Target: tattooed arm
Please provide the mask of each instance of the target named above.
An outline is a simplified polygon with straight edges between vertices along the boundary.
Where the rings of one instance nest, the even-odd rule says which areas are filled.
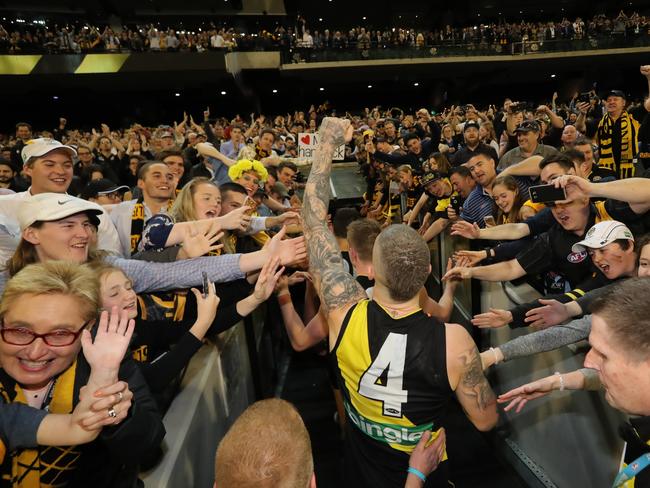
[[[304,193],[303,218],[303,228],[308,250],[310,267],[314,284],[321,300],[321,306],[330,326],[330,345],[334,344],[342,321],[349,308],[362,299],[367,298],[363,289],[349,273],[345,271],[340,251],[334,237],[327,228],[327,214],[330,197],[330,178],[332,159],[336,147],[351,139],[352,131],[349,121],[335,118],[325,118],[319,130],[320,141],[314,155],[311,169]]]
[[[447,368],[450,385],[455,392],[457,397],[467,416],[477,429],[481,431],[488,431],[496,425],[498,418],[496,406],[496,397],[483,373],[479,352],[472,338],[462,326],[455,324],[446,324],[446,338]]]

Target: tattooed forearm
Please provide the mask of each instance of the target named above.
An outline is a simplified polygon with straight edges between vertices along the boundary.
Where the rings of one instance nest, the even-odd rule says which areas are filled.
[[[303,211],[303,226],[309,255],[310,269],[323,306],[326,312],[357,301],[365,297],[365,292],[352,276],[344,271],[342,258],[335,239],[327,227],[327,213],[330,197],[330,179],[332,158],[336,146],[342,143],[347,126],[341,120],[325,118],[319,132],[320,143],[314,155],[311,171],[305,189]]]
[[[490,406],[496,403],[496,397],[483,373],[482,365],[479,352],[474,344],[470,349],[466,350],[462,355],[464,366],[459,388],[462,388],[462,392],[469,397],[475,398],[478,407],[481,411],[485,410]]]

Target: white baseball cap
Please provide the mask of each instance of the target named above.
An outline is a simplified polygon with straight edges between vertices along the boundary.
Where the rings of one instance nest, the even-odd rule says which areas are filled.
[[[21,156],[24,164],[26,164],[29,159],[33,157],[40,157],[54,150],[61,149],[66,150],[70,153],[71,157],[76,157],[78,152],[71,146],[65,145],[55,139],[49,138],[35,138],[37,139],[32,139],[26,142],[21,152]]]
[[[573,245],[572,252],[583,252],[587,250],[586,248],[599,249],[619,239],[624,239],[634,241],[634,237],[632,233],[626,225],[617,221],[610,220],[600,222],[591,227],[583,240]]]
[[[59,220],[84,211],[88,216],[90,220],[95,226],[99,226],[99,220],[98,216],[104,212],[101,206],[91,202],[65,194],[59,193],[40,193],[24,201],[18,208],[18,220],[21,231],[39,221],[46,222]]]

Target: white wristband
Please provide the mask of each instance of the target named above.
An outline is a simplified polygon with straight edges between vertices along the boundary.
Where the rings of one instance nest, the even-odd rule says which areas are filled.
[[[494,360],[495,358],[494,364],[497,364],[501,361],[499,361],[497,353],[495,348],[494,347],[490,347],[489,349],[494,355]]]
[[[553,373],[559,377],[560,386],[559,391],[564,391],[565,389],[565,385],[563,375],[559,372],[555,371],[557,372]]]

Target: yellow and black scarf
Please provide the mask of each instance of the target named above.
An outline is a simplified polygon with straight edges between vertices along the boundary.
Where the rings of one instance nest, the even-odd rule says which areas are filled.
[[[142,197],[137,200],[132,213],[131,220],[130,248],[131,256],[137,252],[137,247],[141,240],[145,222],[145,210],[143,198]]]
[[[52,488],[66,486],[78,464],[81,454],[80,446],[39,446],[35,448],[20,448],[12,450],[2,461],[0,486],[16,488]],[[56,378],[50,392],[45,401],[45,405],[50,413],[68,414],[72,412],[74,404],[74,388],[77,362],[75,361],[69,368]],[[0,401],[6,404],[17,403],[27,404],[23,389],[4,370],[0,370]]]
[[[259,161],[260,160],[267,157],[271,156],[271,152],[263,149],[257,144],[255,146],[255,153],[256,157],[255,159]]]
[[[633,177],[635,170],[633,161],[638,152],[638,143],[637,138],[638,134],[639,124],[627,111],[623,111],[620,117],[621,154],[618,166],[615,160],[613,152],[613,132],[615,129],[615,122],[607,113],[601,120],[598,127],[598,135],[600,155],[598,166],[615,171],[619,179]]]

